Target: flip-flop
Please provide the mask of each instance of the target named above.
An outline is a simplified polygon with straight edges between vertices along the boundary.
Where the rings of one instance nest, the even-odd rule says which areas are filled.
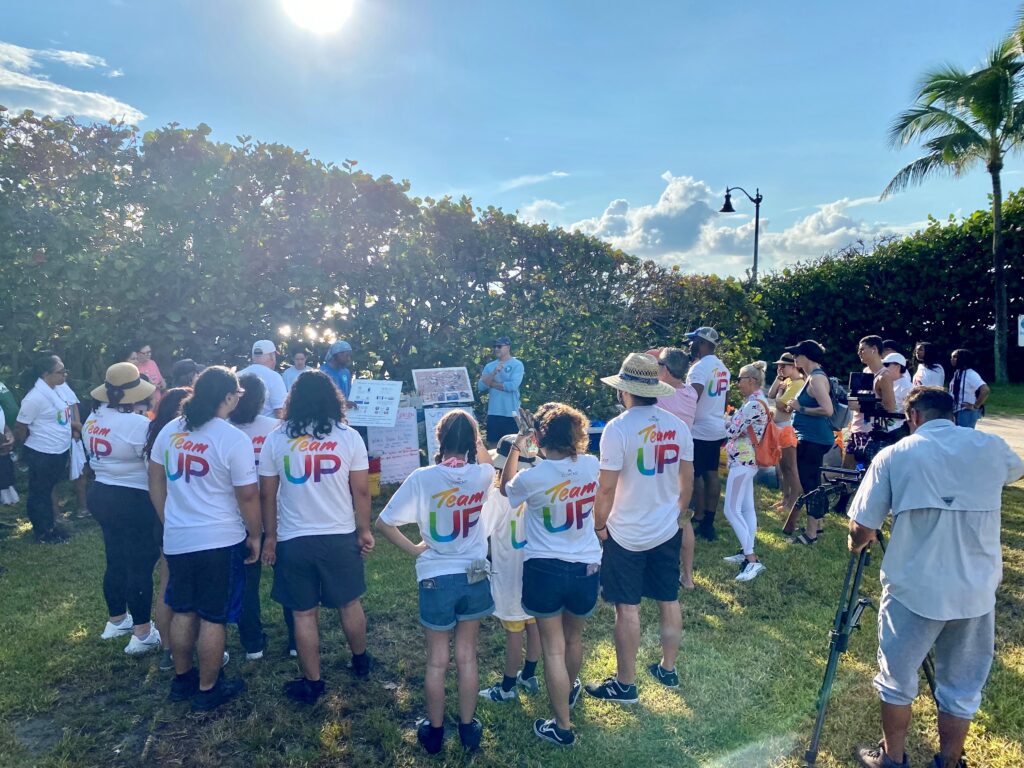
[[[807,536],[805,531],[801,531],[798,535],[789,539],[788,543],[796,545],[804,545],[808,546],[816,544],[817,537],[812,538]]]

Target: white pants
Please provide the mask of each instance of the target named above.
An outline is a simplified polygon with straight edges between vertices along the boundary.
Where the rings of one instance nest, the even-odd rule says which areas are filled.
[[[744,555],[753,555],[757,524],[757,519],[754,504],[754,480],[757,470],[755,466],[735,465],[729,468],[725,492],[724,515],[734,530]]]

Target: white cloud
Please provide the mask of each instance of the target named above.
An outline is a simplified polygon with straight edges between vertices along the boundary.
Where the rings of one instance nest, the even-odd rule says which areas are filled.
[[[567,177],[571,174],[563,171],[555,170],[547,173],[539,174],[523,175],[501,182],[498,187],[498,192],[504,192],[523,187],[543,183],[554,179]]]
[[[601,216],[575,222],[570,228],[605,239],[628,253],[695,271],[742,276],[752,263],[754,230],[754,219],[746,213],[721,217],[716,212],[722,198],[703,181],[667,172],[661,176],[667,184],[656,204],[633,207],[624,198],[612,201]],[[861,240],[870,241],[882,235],[903,233],[907,229],[851,217],[847,210],[878,202],[876,197],[851,199],[846,198],[816,206],[814,211],[779,232],[772,232],[770,219],[761,215],[759,240],[759,270],[765,270],[820,256]]]
[[[522,206],[518,210],[518,215],[519,219],[528,223],[541,223],[545,222],[558,225],[556,220],[565,209],[564,205],[552,200],[546,199],[538,199]]]
[[[123,119],[130,123],[137,123],[146,117],[141,111],[115,98],[99,92],[78,90],[55,82],[46,74],[32,72],[42,68],[45,62],[81,69],[106,69],[106,77],[115,78],[125,74],[119,69],[109,69],[106,59],[89,53],[56,49],[32,49],[0,41],[0,102],[13,111],[28,109],[50,115],[71,115],[98,120]]]

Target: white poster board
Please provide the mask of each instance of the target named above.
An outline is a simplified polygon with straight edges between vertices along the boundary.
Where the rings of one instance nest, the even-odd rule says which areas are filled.
[[[356,406],[346,412],[347,421],[350,425],[368,427],[391,427],[395,425],[398,412],[402,388],[402,381],[363,379],[354,379],[352,383],[348,401]]]
[[[439,447],[436,438],[436,428],[438,423],[445,414],[455,410],[461,410],[465,412],[476,422],[475,416],[469,408],[441,407],[424,409],[427,450],[427,458],[428,464],[432,464]]]
[[[369,453],[381,458],[381,482],[386,484],[401,483],[415,470],[420,467],[420,450],[418,434],[416,408],[407,407],[397,409],[395,425],[391,427],[368,427],[368,443]]]
[[[414,369],[412,373],[415,387],[425,406],[467,402],[473,402],[474,397],[466,367],[452,367],[450,368],[422,369]]]

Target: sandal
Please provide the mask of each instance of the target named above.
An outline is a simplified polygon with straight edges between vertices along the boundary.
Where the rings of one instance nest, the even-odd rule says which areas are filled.
[[[787,540],[790,544],[811,546],[815,544],[817,540],[817,537],[812,538],[807,535],[805,529],[802,529],[798,535]]]

